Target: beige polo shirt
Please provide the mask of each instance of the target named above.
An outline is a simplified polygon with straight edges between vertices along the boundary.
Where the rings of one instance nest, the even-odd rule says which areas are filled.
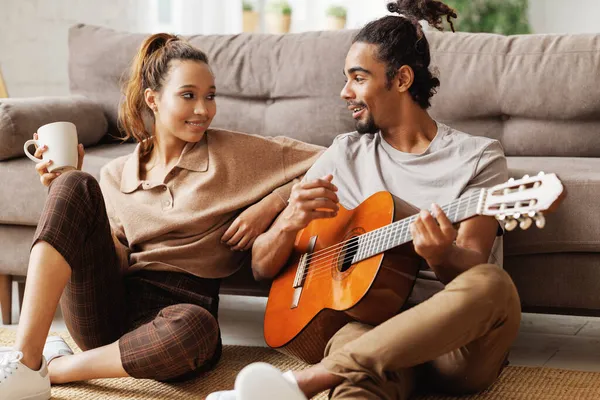
[[[278,196],[285,205],[289,196],[293,179],[303,176],[324,149],[285,137],[270,138],[221,130],[209,130],[200,142],[186,145],[176,165],[168,174],[164,181],[142,181],[139,177],[140,146],[131,154],[112,161],[102,169],[100,182],[117,247],[122,263],[131,272],[142,269],[168,271],[183,271],[207,278],[225,277],[235,272],[248,257],[247,252],[233,251],[219,241],[231,223],[244,209],[269,195]]]

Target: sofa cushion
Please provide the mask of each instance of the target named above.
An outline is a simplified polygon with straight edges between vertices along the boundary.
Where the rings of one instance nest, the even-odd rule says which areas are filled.
[[[35,227],[19,225],[8,225],[2,224],[0,227],[0,242],[2,245],[2,250],[0,253],[0,270],[2,274],[20,276],[26,276],[32,240],[35,232]]]
[[[504,250],[506,256],[533,254],[568,252],[600,252],[600,213],[598,213],[598,199],[600,195],[600,159],[594,158],[523,157],[508,157],[508,164],[511,177],[519,178],[526,174],[532,175],[537,174],[542,168],[545,173],[556,173],[561,180],[567,192],[567,196],[558,208],[556,212],[546,215],[546,229],[537,229],[534,225],[526,231],[516,230],[505,235]]]
[[[600,194],[600,159],[587,158],[527,157],[507,157],[511,177],[519,178],[526,174],[535,175],[543,168],[545,172],[558,174],[567,191],[567,196],[556,212],[546,216],[547,228],[539,230],[533,226],[527,231],[516,230],[506,234],[504,250],[507,256],[559,252],[600,252],[600,214],[596,212],[597,206],[597,198]],[[40,184],[32,162],[27,159],[18,159],[0,163],[0,181],[13,189],[0,192],[0,223],[8,224],[37,225],[46,197],[46,189]],[[130,144],[97,146],[87,149],[83,169],[98,178],[100,169],[112,159],[132,152],[136,145]]]
[[[436,69],[442,83],[432,101],[431,115],[435,118],[468,133],[496,138],[502,142],[508,156],[600,156],[600,85],[592,85],[600,60],[600,34],[564,35],[527,35],[509,36],[431,31],[426,33],[432,53],[432,68]],[[343,67],[355,30],[280,35],[245,34],[235,35],[189,36],[189,41],[207,53],[216,76],[219,98],[215,127],[266,135],[285,135],[327,147],[336,135],[354,130],[354,122],[339,95],[344,83]],[[115,134],[117,107],[120,97],[120,80],[146,35],[117,32],[109,29],[79,24],[71,28],[69,35],[69,72],[72,93],[86,95],[102,104]]]
[[[107,133],[107,122],[101,108],[92,101],[82,96],[66,96],[60,97],[16,98],[0,99],[0,140],[2,144],[0,148],[0,160],[4,160],[24,156],[23,144],[30,139],[40,126],[57,121],[68,121],[76,124],[79,142],[87,146],[96,144]]]
[[[454,127],[469,133],[496,138],[502,143],[507,155],[516,156],[600,157],[600,85],[592,84],[597,75],[600,62],[600,34],[560,35],[530,35],[504,36],[499,35],[441,32],[432,32],[427,33],[431,46],[432,66],[439,68],[441,84],[438,92],[432,99],[432,116]]]
[[[597,315],[600,308],[600,280],[597,273],[600,269],[600,258],[597,253],[575,252],[577,253],[569,253],[532,254],[516,256],[505,256],[504,267],[512,278],[518,290],[524,312],[532,312],[572,313]]]
[[[248,34],[232,35],[188,36],[189,42],[207,53],[211,67],[215,73],[218,92],[218,111],[213,123],[214,127],[270,136],[284,135],[323,146],[331,145],[334,135],[354,130],[354,122],[339,94],[344,82],[342,71],[346,52],[351,43],[352,31],[314,32],[285,35]],[[147,35],[117,32],[110,29],[80,24],[71,28],[69,35],[69,76],[71,93],[88,96],[102,105],[109,121],[111,133],[116,134],[117,108],[121,95],[120,83],[140,45]]]
[[[0,162],[0,182],[11,190],[0,190],[0,224],[12,224],[36,226],[41,215],[48,190],[39,182],[39,176],[34,168],[34,163],[27,158],[20,158],[11,160]],[[107,145],[87,148],[82,169],[99,179],[101,167],[114,158],[133,152],[135,145],[131,144],[113,145]]]

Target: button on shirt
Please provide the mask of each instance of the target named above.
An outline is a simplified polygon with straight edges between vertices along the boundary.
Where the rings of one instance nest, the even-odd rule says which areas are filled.
[[[200,142],[186,144],[176,165],[162,183],[139,180],[140,146],[130,155],[113,160],[102,169],[100,181],[115,241],[122,263],[132,271],[143,269],[170,271],[185,271],[204,278],[219,278],[233,274],[247,258],[247,252],[233,251],[219,240],[231,223],[245,208],[268,196],[277,196],[285,204],[289,196],[293,180],[303,175],[318,157],[324,148],[284,137],[271,138],[219,130],[209,130]]]

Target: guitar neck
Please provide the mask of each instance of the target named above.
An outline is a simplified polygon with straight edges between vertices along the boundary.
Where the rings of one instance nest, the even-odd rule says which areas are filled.
[[[354,238],[357,248],[352,260],[352,264],[358,262],[406,243],[412,241],[412,236],[410,232],[410,225],[418,218],[418,214],[416,214]],[[455,224],[479,214],[484,203],[485,189],[478,189],[470,195],[456,200],[442,207],[441,208],[452,223]]]

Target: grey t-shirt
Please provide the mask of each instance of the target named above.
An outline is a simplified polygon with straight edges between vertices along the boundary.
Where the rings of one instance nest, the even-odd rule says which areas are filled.
[[[508,179],[507,164],[500,142],[488,138],[474,136],[458,131],[438,122],[438,132],[426,150],[421,154],[404,153],[396,149],[384,140],[380,133],[370,134],[360,134],[356,132],[339,135],[306,174],[304,180],[312,180],[330,174],[334,176],[333,182],[338,188],[338,195],[341,205],[348,209],[353,209],[374,193],[381,191],[388,191],[395,197],[403,200],[421,209],[430,209],[433,202],[443,206],[480,188],[487,188],[504,182]],[[418,278],[408,303],[420,303],[444,288],[424,261]],[[502,266],[502,236],[496,238],[489,262]]]

